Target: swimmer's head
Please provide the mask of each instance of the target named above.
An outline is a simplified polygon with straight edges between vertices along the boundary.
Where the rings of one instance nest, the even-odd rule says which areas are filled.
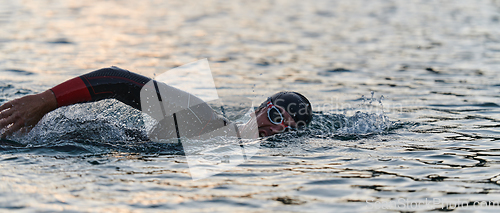
[[[256,112],[259,129],[259,136],[268,136],[290,129],[303,129],[312,121],[312,109],[311,104],[307,98],[298,92],[285,91],[274,94],[260,105]]]

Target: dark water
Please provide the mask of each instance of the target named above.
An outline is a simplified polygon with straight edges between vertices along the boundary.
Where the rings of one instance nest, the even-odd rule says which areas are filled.
[[[150,142],[147,138],[148,121],[137,111],[113,100],[61,108],[48,114],[29,134],[15,136],[0,142],[0,207],[4,210],[26,211],[143,212],[172,210],[182,212],[218,211],[349,212],[372,211],[486,211],[497,212],[500,208],[500,164],[500,97],[500,1],[359,1],[112,1],[100,2],[42,1],[4,2],[0,8],[0,103],[43,91],[69,78],[100,68],[115,65],[151,77],[178,66],[203,58],[208,58],[220,97],[239,95],[253,99],[257,105],[275,91],[294,90],[303,93],[313,102],[315,114],[311,127],[304,131],[279,135],[258,140],[260,151],[248,161],[227,171],[205,179],[192,181],[184,152],[180,145]],[[240,110],[228,103],[228,112]]]

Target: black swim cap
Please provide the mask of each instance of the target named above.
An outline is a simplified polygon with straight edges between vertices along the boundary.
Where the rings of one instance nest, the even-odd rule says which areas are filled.
[[[307,98],[301,94],[297,92],[288,91],[284,91],[275,94],[270,97],[269,98],[273,104],[281,107],[285,109],[291,116],[297,124],[297,127],[301,128],[307,126],[311,122],[312,118],[312,109],[311,104]],[[263,108],[267,106],[267,101],[266,101],[258,108]]]

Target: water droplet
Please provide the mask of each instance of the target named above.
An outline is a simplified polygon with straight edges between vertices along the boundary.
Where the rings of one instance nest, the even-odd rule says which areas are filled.
[[[371,91],[371,96],[369,104],[373,104],[372,103],[374,99],[374,91]]]

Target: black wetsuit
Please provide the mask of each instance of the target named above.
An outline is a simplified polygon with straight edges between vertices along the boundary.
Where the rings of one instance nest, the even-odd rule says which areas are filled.
[[[186,92],[169,86],[163,83],[155,81],[147,77],[116,67],[105,68],[71,79],[56,86],[51,89],[55,95],[59,107],[65,106],[77,103],[90,102],[113,98],[126,104],[136,109],[141,110],[159,121],[154,137],[163,138],[200,137],[204,134],[217,130],[228,125],[228,120],[219,115],[207,104],[200,99]],[[184,103],[196,103],[184,107]],[[141,100],[141,95],[144,96]]]
[[[136,109],[141,110],[140,91],[145,84],[153,79],[115,67],[110,68],[103,68],[72,79],[58,85],[51,89],[55,95],[58,103],[58,107],[84,102],[90,102],[113,98],[118,100]]]

